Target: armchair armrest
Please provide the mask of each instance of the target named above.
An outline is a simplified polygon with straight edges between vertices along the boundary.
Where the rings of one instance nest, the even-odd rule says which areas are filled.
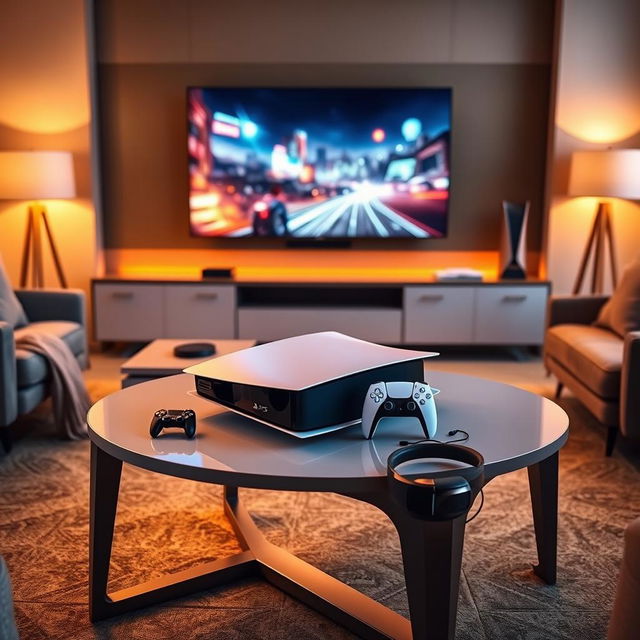
[[[27,315],[29,321],[63,320],[76,322],[86,327],[85,302],[84,292],[80,290],[37,290],[23,289],[14,291]]]
[[[626,527],[624,534],[624,548],[614,603],[608,629],[607,640],[628,640],[637,636],[637,632],[640,625],[640,610],[637,605],[640,600],[640,518],[637,518]]]
[[[608,296],[554,296],[549,299],[547,322],[547,328],[560,324],[590,324],[595,321],[601,308],[608,299]]]
[[[0,428],[8,425],[15,421],[17,417],[17,381],[15,347],[13,331],[13,327],[7,323],[0,321]]]
[[[621,373],[620,408],[620,428],[624,436],[639,439],[640,437],[640,331],[626,333],[624,344],[623,361]]]

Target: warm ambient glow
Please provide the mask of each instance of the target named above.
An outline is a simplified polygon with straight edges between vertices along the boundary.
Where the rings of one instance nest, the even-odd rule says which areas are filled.
[[[281,267],[246,266],[235,268],[235,277],[238,281],[297,282],[323,282],[328,280],[338,282],[425,282],[433,280],[435,273],[439,268],[430,268],[418,269],[412,268],[396,269],[366,267],[362,268],[353,268]],[[186,266],[136,263],[120,265],[116,274],[123,278],[168,279],[201,279],[200,268]],[[497,270],[493,266],[480,269],[485,281],[497,280]]]
[[[59,199],[75,198],[76,193],[72,157],[71,152],[49,151],[1,151],[0,156],[0,199],[24,200]]]
[[[604,80],[601,75],[596,83],[588,67],[584,62],[584,77],[566,79],[570,84],[563,92],[559,99],[556,123],[561,129],[577,139],[600,144],[612,144],[629,138],[640,131],[640,111],[637,107],[640,96],[638,89],[628,83],[623,87],[610,78]]]
[[[275,280],[325,280],[329,278],[343,281],[351,279],[361,279],[397,281],[405,277],[417,281],[429,281],[436,270],[452,267],[463,266],[480,270],[488,280],[497,278],[498,255],[496,251],[369,251],[339,250],[302,252],[286,249],[255,251],[221,247],[216,249],[106,249],[105,254],[105,273],[129,278],[200,278],[201,268],[208,266],[234,266],[238,279]]]
[[[573,196],[588,196],[617,197],[629,199],[640,199],[640,149],[621,149],[617,150],[593,151],[579,151],[573,153],[572,158],[568,193]]]

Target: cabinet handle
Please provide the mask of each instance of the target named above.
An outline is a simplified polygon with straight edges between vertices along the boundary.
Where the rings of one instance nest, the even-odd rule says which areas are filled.
[[[419,297],[419,301],[422,302],[436,302],[441,301],[445,298],[443,294],[426,294]]]
[[[199,300],[216,300],[218,297],[218,293],[214,293],[200,292],[195,294],[195,298]]]
[[[522,302],[526,300],[527,299],[527,295],[506,295],[502,297],[503,302]]]
[[[134,293],[129,291],[130,292],[122,291],[116,291],[111,294],[114,299],[125,300],[131,299],[134,297]]]

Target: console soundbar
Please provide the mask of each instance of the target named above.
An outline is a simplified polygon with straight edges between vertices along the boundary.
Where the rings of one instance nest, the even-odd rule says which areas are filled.
[[[418,381],[424,379],[423,360],[438,353],[392,348],[360,340],[335,332],[322,332],[284,339],[232,353],[186,368],[185,372],[194,375],[196,393],[240,413],[291,431],[311,431],[331,426],[357,422],[361,419],[364,396],[371,384],[381,381]]]

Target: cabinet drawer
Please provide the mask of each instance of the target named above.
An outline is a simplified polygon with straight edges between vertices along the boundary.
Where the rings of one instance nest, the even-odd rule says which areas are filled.
[[[397,345],[401,340],[402,313],[400,309],[374,309],[366,308],[354,309],[326,308],[246,307],[238,310],[238,337],[242,339],[275,340],[308,333],[334,330],[360,339]]]
[[[473,330],[475,289],[471,287],[456,286],[452,287],[431,286],[427,287],[404,287],[404,341],[409,344],[445,344],[468,343],[472,342]]]
[[[539,345],[543,342],[547,295],[547,288],[543,286],[529,286],[525,287],[509,286],[492,286],[478,289],[476,301],[476,319],[475,342],[489,344]]]
[[[183,285],[165,285],[165,338],[184,338],[231,339],[235,338],[235,288],[231,286],[199,285]]]
[[[133,284],[101,284],[97,283],[94,288],[95,322],[96,339],[102,341],[118,340],[127,341],[143,341],[155,339],[163,336],[163,305],[164,291],[162,285]]]

